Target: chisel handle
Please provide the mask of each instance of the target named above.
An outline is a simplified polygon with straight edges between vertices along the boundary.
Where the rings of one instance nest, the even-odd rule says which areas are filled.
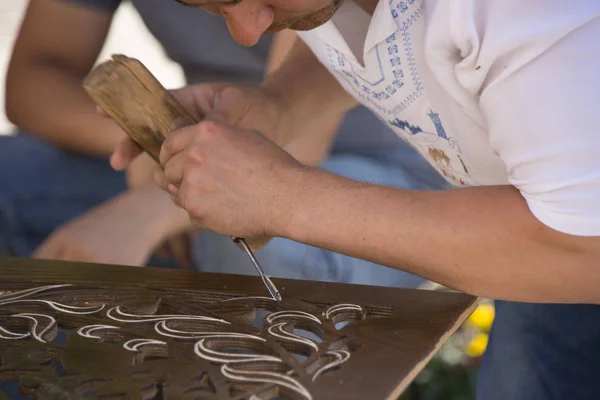
[[[86,78],[83,83],[83,87],[95,103],[126,132],[128,136],[158,163],[161,146],[177,122],[178,126],[198,123],[186,110],[163,86],[139,60],[121,55],[114,55],[112,59],[97,66]],[[265,237],[245,239],[253,251],[263,247],[271,238]]]

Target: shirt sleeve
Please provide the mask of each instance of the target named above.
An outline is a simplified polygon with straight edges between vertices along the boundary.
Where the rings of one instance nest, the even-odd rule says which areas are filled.
[[[122,0],[61,0],[68,4],[72,4],[90,8],[105,12],[111,13],[117,10]],[[172,0],[165,0],[170,1]]]
[[[506,166],[510,183],[519,190],[537,219],[551,228],[568,234],[584,236],[600,236],[600,101],[600,7],[578,16],[576,12],[564,13],[555,19],[544,20],[544,13],[533,14],[520,24],[518,18],[505,28],[510,31],[505,37],[515,36],[517,31],[523,36],[523,40],[514,39],[519,45],[503,43],[504,52],[488,65],[489,73],[484,82],[479,99],[481,111],[488,127],[490,142]],[[534,33],[526,24],[543,26]],[[556,7],[539,6],[548,9]]]

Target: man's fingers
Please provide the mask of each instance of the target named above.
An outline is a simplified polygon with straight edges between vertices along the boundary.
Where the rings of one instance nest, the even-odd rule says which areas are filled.
[[[153,171],[152,177],[156,185],[162,190],[166,192],[170,195],[172,201],[177,207],[182,208],[179,197],[179,188],[170,183],[165,176],[164,172],[161,168],[157,167]]]
[[[192,116],[196,117],[195,95],[193,90],[190,90],[187,86],[177,89],[168,90],[169,92],[177,102],[183,106]]]
[[[162,190],[171,193],[169,190],[169,186],[170,184],[165,175],[163,170],[162,169],[157,167],[153,170],[152,175],[153,180],[158,187]]]
[[[242,117],[239,115],[231,115],[231,111],[232,105],[243,110],[244,115],[249,109],[239,101],[243,94],[239,89],[230,87],[226,84],[197,84],[174,90],[170,90],[170,94],[184,107],[197,122],[201,122],[205,120],[211,120],[225,123],[234,124]]]
[[[172,132],[162,145],[159,157],[160,165],[164,167],[169,160],[174,156],[184,151],[194,137],[195,129],[195,125],[191,126],[187,126]]]
[[[206,116],[205,121],[211,121],[224,124],[229,124],[228,117],[227,113],[223,111],[216,109],[214,109]]]
[[[220,85],[210,84],[197,84],[195,85],[187,86],[182,88],[169,91],[172,96],[185,108],[196,121],[200,121],[204,119],[205,115],[211,111],[213,107],[213,98]]]
[[[170,195],[173,202],[179,207],[181,206],[179,199],[179,188],[169,182],[165,176],[164,172],[161,168],[157,168],[153,170],[153,179],[156,185],[162,190],[166,192]]]
[[[110,158],[110,163],[113,168],[118,171],[125,170],[136,157],[144,151],[132,140],[127,138],[118,144]]]
[[[174,155],[164,166],[164,175],[168,182],[173,185],[177,187],[181,185],[183,178],[184,169],[186,164],[186,151]]]

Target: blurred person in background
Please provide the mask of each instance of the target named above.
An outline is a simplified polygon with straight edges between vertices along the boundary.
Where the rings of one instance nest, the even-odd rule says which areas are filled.
[[[151,173],[154,163],[148,156],[141,157],[123,174],[111,169],[107,158],[123,136],[122,131],[111,121],[96,114],[95,106],[81,87],[82,80],[93,67],[104,44],[114,13],[120,4],[120,0],[33,0],[29,4],[13,53],[7,78],[7,116],[21,130],[16,136],[0,138],[0,161],[3,172],[0,178],[0,240],[13,256],[134,265],[173,266],[173,262],[157,257],[160,249],[168,249],[180,266],[191,265],[203,271],[255,274],[245,255],[227,237],[208,232],[196,234],[190,252],[185,239],[192,228],[187,213],[173,205],[169,197],[151,183]],[[276,68],[296,38],[291,31],[282,33],[274,40],[267,36],[252,47],[241,47],[232,40],[221,17],[165,0],[132,1],[148,28],[161,44],[169,57],[182,66],[188,83],[205,82],[211,86],[221,82],[254,85],[261,83],[267,68]],[[286,148],[298,160],[353,179],[413,189],[438,189],[446,187],[445,181],[414,151],[365,108],[356,108],[345,117],[314,129],[314,134]],[[416,287],[423,279],[403,272],[276,237],[257,254],[269,276],[392,286]]]

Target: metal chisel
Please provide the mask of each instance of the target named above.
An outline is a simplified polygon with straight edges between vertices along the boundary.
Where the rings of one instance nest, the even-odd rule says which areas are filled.
[[[267,289],[273,298],[278,301],[282,301],[282,297],[278,290],[269,277],[265,273],[245,239],[241,238],[234,238],[234,242],[242,247],[246,252],[254,266],[258,272],[261,278]]]

